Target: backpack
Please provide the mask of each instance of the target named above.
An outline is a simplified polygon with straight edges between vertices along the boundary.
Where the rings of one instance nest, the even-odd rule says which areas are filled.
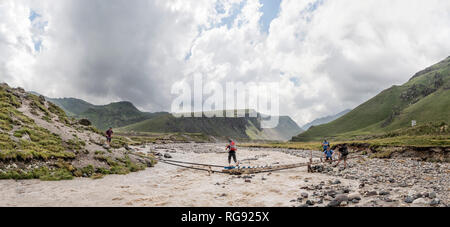
[[[342,147],[340,148],[339,149],[340,153],[343,155],[348,155],[349,151],[348,153],[348,148],[346,147]]]

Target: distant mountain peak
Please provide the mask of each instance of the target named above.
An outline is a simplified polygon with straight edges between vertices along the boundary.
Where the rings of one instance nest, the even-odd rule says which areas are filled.
[[[351,111],[351,109],[347,109],[337,114],[333,115],[331,115],[324,117],[316,119],[313,121],[301,127],[305,130],[309,130],[308,129],[314,126],[323,125],[321,124],[326,124],[335,120],[343,116]]]

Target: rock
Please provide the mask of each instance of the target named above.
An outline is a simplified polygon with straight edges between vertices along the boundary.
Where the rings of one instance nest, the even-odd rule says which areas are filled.
[[[78,121],[79,124],[85,126],[91,126],[92,125],[91,121],[90,121],[87,119],[82,119]]]
[[[306,198],[310,197],[309,196],[309,194],[307,193],[301,193],[301,197]]]
[[[335,200],[331,201],[330,203],[328,203],[327,207],[339,207],[341,203],[341,202],[337,200]]]
[[[388,195],[391,193],[387,191],[382,191],[379,193],[378,194],[382,196],[387,195]]]
[[[166,153],[165,155],[164,153],[164,158],[166,158],[171,159],[172,157],[170,154]]]
[[[344,202],[341,202],[340,206],[344,206],[344,207],[348,205],[348,202],[346,201],[342,201]]]
[[[331,191],[326,192],[327,195],[333,197],[334,198],[337,194],[337,192],[333,190],[329,190]]]
[[[250,179],[246,179],[245,182],[247,183],[251,183],[251,180]]]
[[[336,200],[341,202],[341,203],[345,201],[345,202],[349,200],[348,196],[345,194],[340,194],[336,196],[335,199]]]
[[[365,195],[367,197],[375,196],[379,194],[375,191],[368,191],[370,192],[366,192]]]
[[[355,193],[348,195],[348,199],[352,201],[355,200],[359,200],[357,201],[361,200],[361,197],[359,193]]]
[[[333,184],[338,185],[336,184],[341,184],[341,181],[337,179],[331,184]]]
[[[427,201],[423,198],[419,198],[415,200],[414,199],[413,204],[418,205],[428,204],[427,203]]]
[[[351,202],[356,204],[359,203],[359,200],[355,199],[354,198]]]
[[[427,196],[431,199],[435,199],[437,196],[438,195],[434,192],[429,193],[429,196]]]
[[[421,193],[418,193],[414,195],[415,200],[416,199],[421,198],[423,197]]]
[[[313,203],[318,204],[323,204],[323,199],[319,198],[321,199],[316,199],[312,201]]]
[[[434,199],[430,202],[430,206],[436,206],[440,204],[440,200],[438,199]]]
[[[359,186],[359,188],[364,188],[365,186],[364,182],[363,184],[362,182]]]
[[[414,198],[410,196],[407,196],[404,201],[406,203],[413,203],[414,202]]]
[[[307,205],[312,206],[316,204],[312,201],[310,200],[307,200],[306,203]]]

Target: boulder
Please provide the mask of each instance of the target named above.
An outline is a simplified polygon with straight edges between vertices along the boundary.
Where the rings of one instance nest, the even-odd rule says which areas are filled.
[[[422,205],[427,204],[427,201],[423,198],[419,198],[415,200],[412,202],[412,203],[416,205]]]
[[[438,206],[440,204],[440,200],[438,199],[434,199],[430,202],[430,206]]]
[[[171,159],[172,157],[170,154],[166,153],[165,155],[164,153],[164,158]]]
[[[348,194],[348,199],[352,201],[355,200],[359,201],[360,199],[361,201],[361,197],[359,193],[353,193],[349,195]]]
[[[410,196],[407,196],[404,201],[406,203],[413,203],[414,202],[414,198]]]
[[[340,201],[335,199],[336,200],[334,200],[329,203],[328,203],[327,207],[339,207],[341,203]]]
[[[348,196],[345,194],[340,194],[336,196],[335,199],[336,200],[341,202],[341,203],[345,201],[345,202],[349,200]]]
[[[90,121],[87,119],[82,119],[78,121],[79,124],[85,126],[91,126],[92,125],[91,121]]]

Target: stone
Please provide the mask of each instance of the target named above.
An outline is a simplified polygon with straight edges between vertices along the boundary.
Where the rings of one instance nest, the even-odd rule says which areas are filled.
[[[428,204],[427,203],[427,201],[423,198],[419,198],[415,200],[414,199],[413,204],[418,205]]]
[[[306,198],[310,197],[309,196],[309,194],[307,193],[301,193],[301,197]]]
[[[345,201],[348,201],[349,199],[347,195],[343,194],[340,194],[336,196],[335,199],[336,200],[340,201],[341,203]]]
[[[387,191],[382,191],[379,193],[378,194],[382,196],[391,194]]]
[[[414,198],[410,196],[407,196],[404,201],[406,203],[413,203],[414,202]]]
[[[335,200],[331,201],[330,203],[328,203],[327,207],[339,207],[341,203],[341,202],[337,200]]]
[[[337,179],[331,184],[333,184],[338,185],[336,184],[341,184],[341,181]]]
[[[306,203],[307,205],[312,206],[316,204],[312,201],[310,200],[307,200]]]
[[[430,206],[436,206],[440,204],[440,200],[438,199],[434,199],[430,202]]]
[[[78,121],[79,124],[85,126],[91,126],[92,125],[91,121],[90,121],[87,119],[82,119]]]
[[[437,196],[438,195],[434,192],[429,193],[429,196],[427,196],[431,199],[435,199]]]
[[[361,200],[361,197],[359,193],[355,193],[348,195],[348,199],[353,201],[354,200],[359,200],[357,201]]]
[[[166,153],[165,155],[164,153],[164,158],[172,159],[171,158],[173,157],[171,155]]]
[[[365,195],[367,197],[379,195],[378,194],[376,191],[368,191],[370,192],[366,192]]]
[[[333,190],[331,190],[326,193],[329,197],[330,196],[334,198],[337,194],[337,192]]]
[[[359,203],[359,200],[355,199],[354,198],[351,202],[356,204]]]

